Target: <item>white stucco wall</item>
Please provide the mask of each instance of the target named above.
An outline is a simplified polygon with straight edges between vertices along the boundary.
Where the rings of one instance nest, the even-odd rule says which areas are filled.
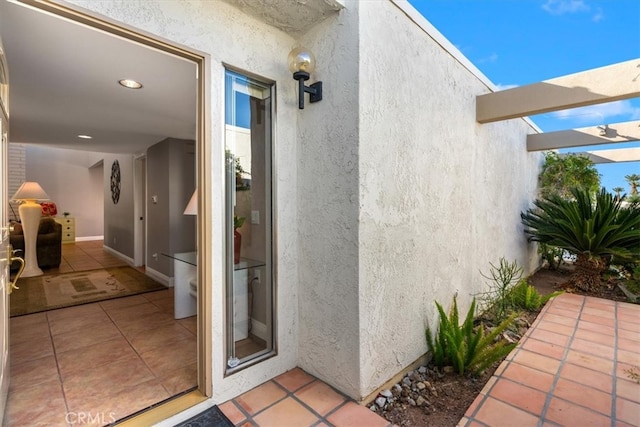
[[[359,134],[358,113],[359,109],[358,88],[358,1],[347,1],[345,9],[316,26],[302,38],[302,43],[316,55],[317,68],[309,83],[319,80],[323,81],[323,101],[313,104],[306,103],[304,110],[298,112],[298,164],[299,301],[300,325],[299,366],[352,396],[358,396],[360,389],[358,373],[359,330],[358,311],[359,289],[358,266],[358,158]]]
[[[297,292],[297,252],[296,167],[297,143],[295,110],[297,106],[296,85],[287,68],[287,54],[297,44],[290,36],[242,13],[237,9],[223,2],[193,1],[119,1],[115,0],[95,1],[72,0],[69,2],[116,21],[206,54],[210,56],[211,107],[209,111],[212,139],[211,201],[214,208],[212,230],[212,279],[213,381],[213,401],[222,402],[296,366],[297,360],[298,297]],[[224,112],[224,64],[276,82],[277,126],[275,130],[275,153],[277,168],[276,221],[278,254],[276,269],[278,273],[277,294],[277,356],[225,378],[226,356],[223,351],[224,336],[223,253],[223,216]]]
[[[540,155],[526,152],[526,134],[535,131],[522,119],[483,125],[475,122],[475,96],[490,92],[485,82],[466,69],[458,51],[447,52],[432,37],[442,37],[430,28],[428,34],[391,1],[360,2],[359,185],[359,254],[360,394],[364,397],[427,351],[424,333],[426,324],[437,320],[434,300],[448,307],[457,291],[460,308],[466,312],[473,294],[482,290],[486,280],[479,276],[503,256],[530,270],[530,255],[518,216],[529,204],[535,192]]]

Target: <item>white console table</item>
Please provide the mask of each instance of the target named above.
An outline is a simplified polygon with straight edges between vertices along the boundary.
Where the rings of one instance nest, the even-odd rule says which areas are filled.
[[[197,311],[197,287],[197,252],[184,252],[186,253],[162,254],[174,260],[174,318],[179,319],[196,315]],[[248,337],[249,318],[248,269],[263,266],[264,262],[241,258],[239,263],[234,265],[233,284],[233,299],[234,305],[233,309],[234,319],[234,341],[239,341]]]
[[[164,254],[163,255],[173,259],[174,265],[174,318],[179,319],[193,316],[197,314],[197,252],[187,252],[183,253],[176,253],[172,255]],[[192,283],[194,288],[192,290]]]

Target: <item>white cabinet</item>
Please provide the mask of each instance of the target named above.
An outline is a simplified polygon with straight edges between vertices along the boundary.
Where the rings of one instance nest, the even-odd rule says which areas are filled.
[[[62,225],[62,243],[71,243],[75,242],[75,218],[69,217],[54,217],[54,220],[58,223]]]

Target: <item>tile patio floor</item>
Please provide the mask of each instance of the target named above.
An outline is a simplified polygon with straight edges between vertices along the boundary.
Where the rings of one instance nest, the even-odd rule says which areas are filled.
[[[458,426],[603,426],[620,427],[640,425],[640,384],[632,380],[628,374],[630,370],[640,374],[640,305],[636,305],[571,294],[563,294],[552,300],[543,310],[525,336],[500,366],[466,413]]]
[[[622,427],[640,425],[640,384],[632,381],[627,372],[631,370],[640,373],[640,306],[571,294],[563,294],[552,300],[545,308],[516,348],[499,367],[484,389],[467,411],[459,426],[523,427],[530,426],[599,426]],[[297,368],[219,406],[235,426],[311,426],[364,427],[391,426],[388,422],[365,407],[357,404],[317,379]]]

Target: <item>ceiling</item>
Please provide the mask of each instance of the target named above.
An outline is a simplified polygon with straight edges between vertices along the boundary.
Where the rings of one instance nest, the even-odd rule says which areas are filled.
[[[196,108],[197,84],[195,63],[159,51],[79,24],[6,1],[0,1],[0,33],[6,54],[9,71],[10,142],[36,144],[88,151],[136,154],[167,137],[194,139],[196,132]],[[144,88],[137,90],[125,89],[117,81],[124,78],[133,79],[142,83]],[[88,140],[77,138],[79,134],[91,135],[93,139]]]

